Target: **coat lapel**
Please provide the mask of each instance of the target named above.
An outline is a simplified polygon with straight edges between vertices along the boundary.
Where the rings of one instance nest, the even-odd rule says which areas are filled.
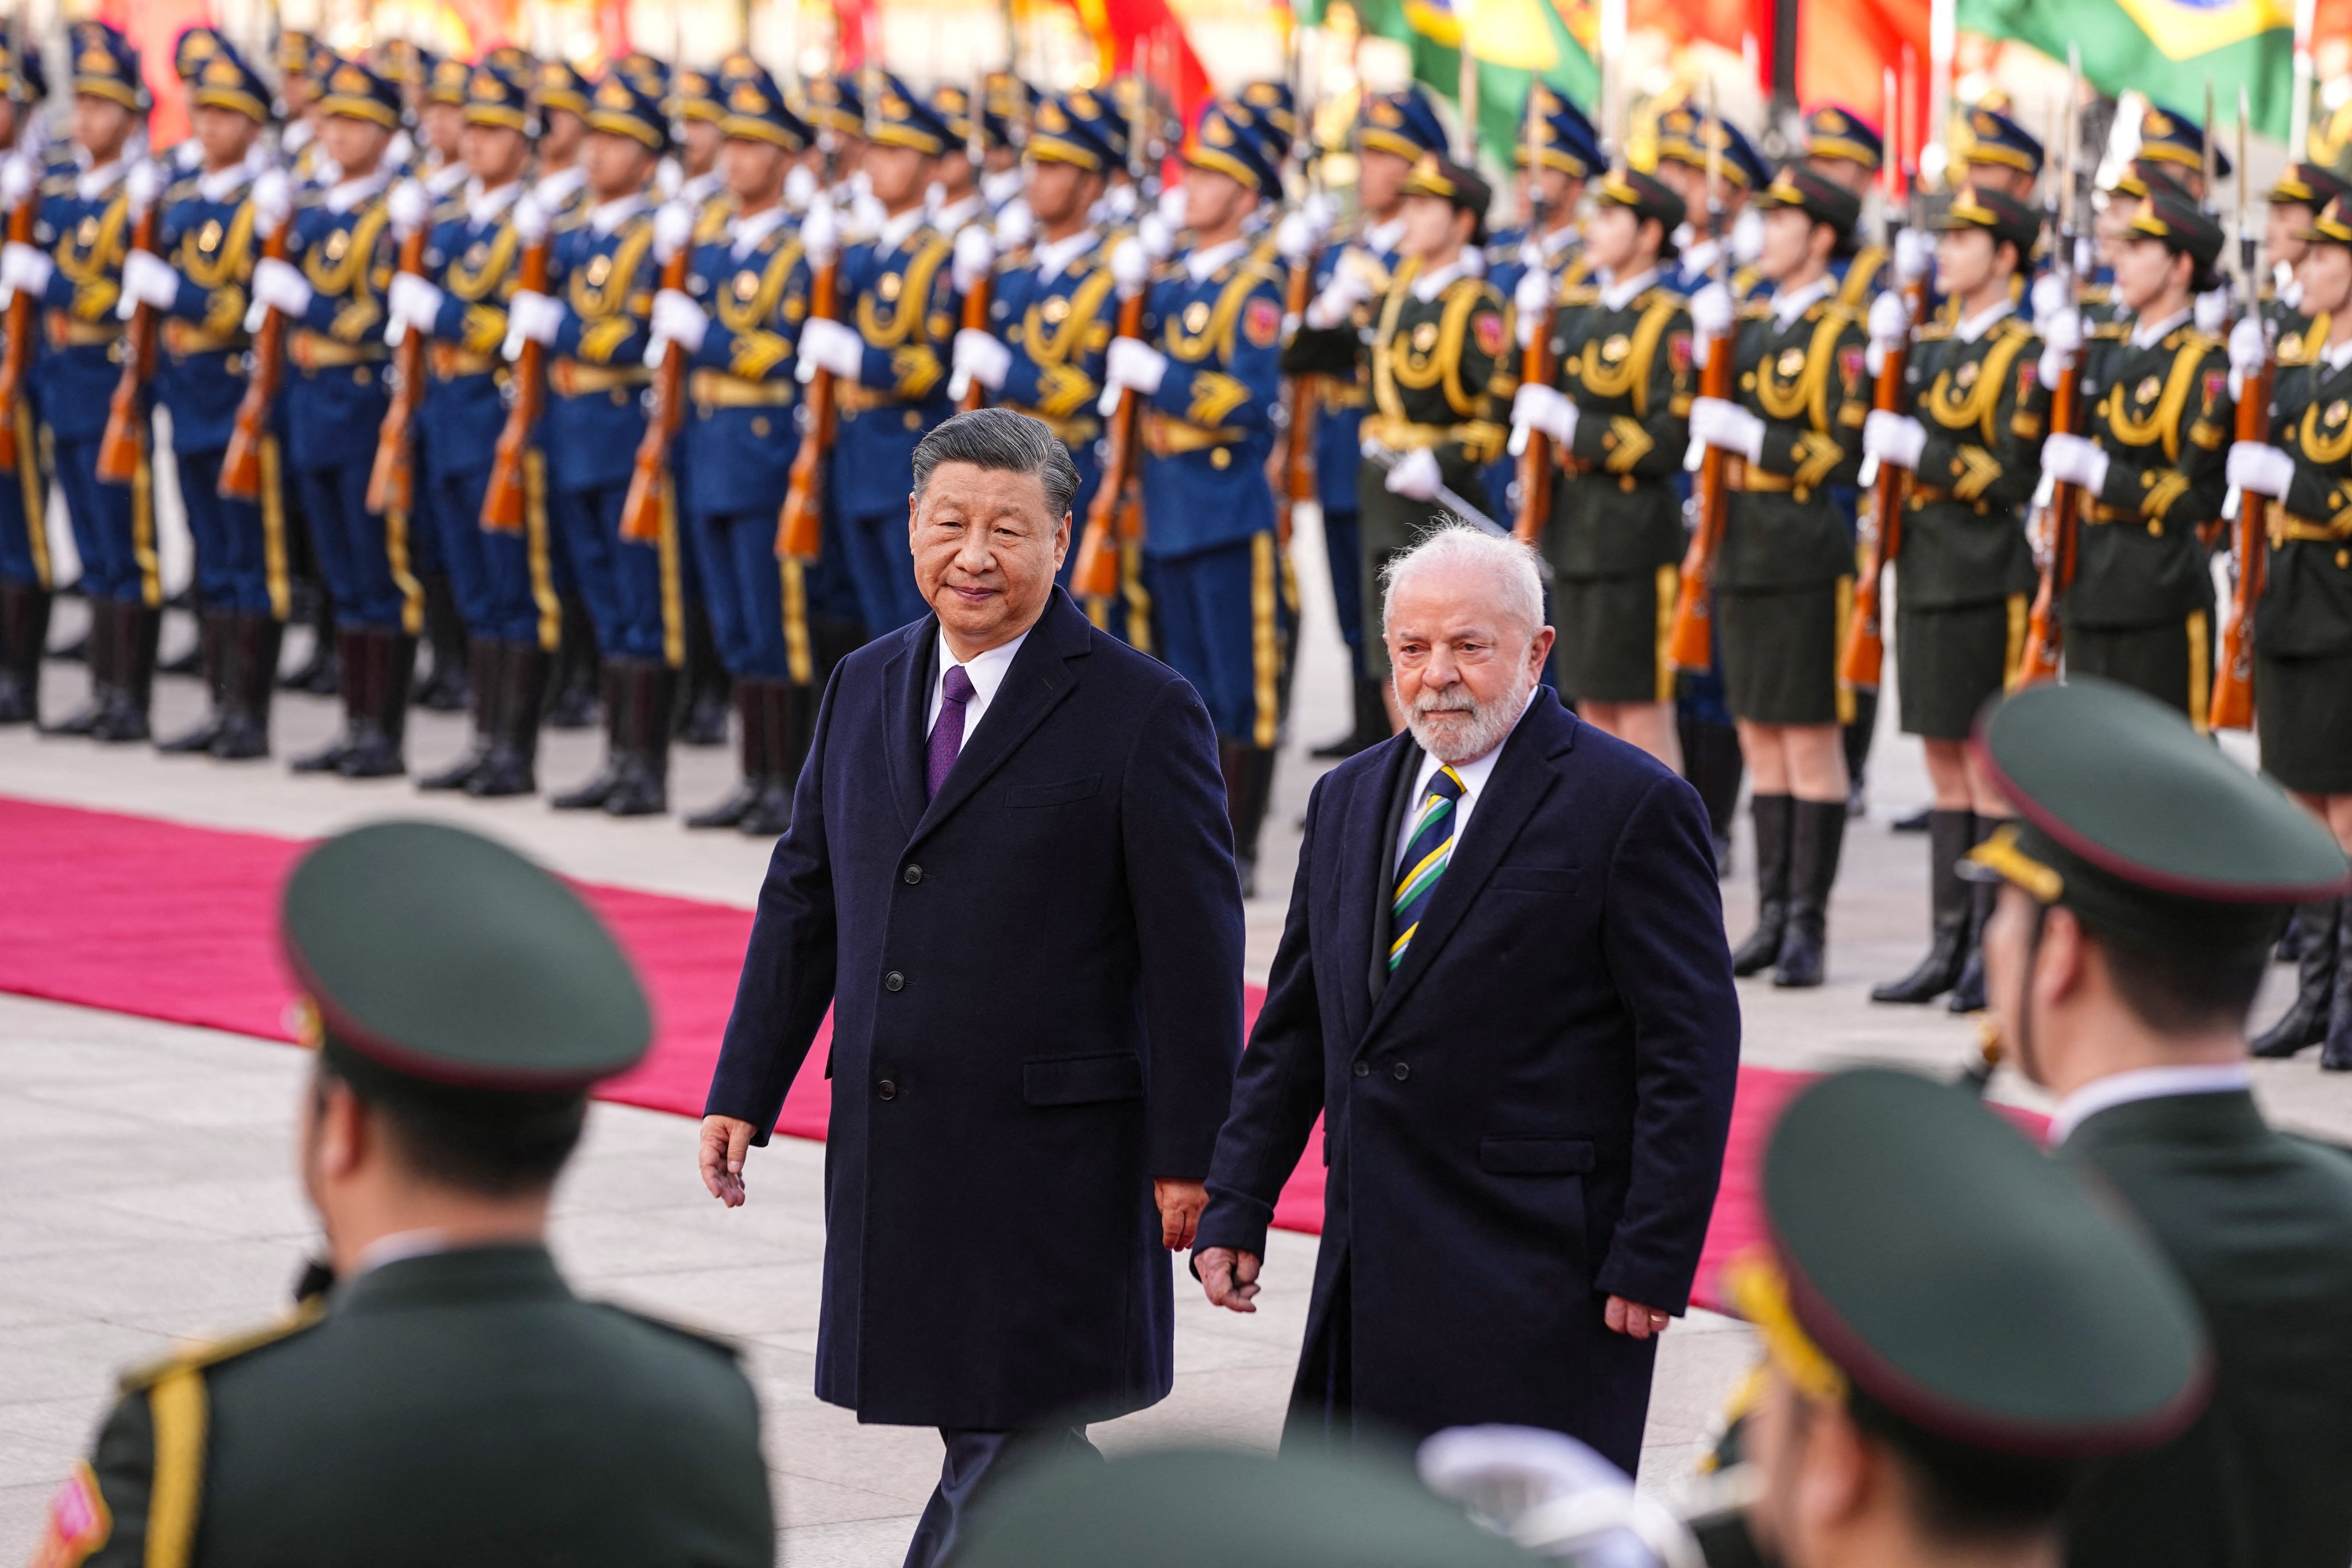
[[[936,617],[927,617],[900,632],[900,644],[887,664],[884,674],[886,742],[889,787],[905,832],[911,837],[925,814],[925,719],[932,672],[932,654],[939,634]]]
[[[941,788],[917,822],[909,841],[919,840],[975,793],[1076,684],[1065,661],[1088,651],[1091,625],[1059,588],[1018,653],[976,730],[968,736]],[[917,710],[919,727],[929,696],[928,684]],[[919,801],[922,788],[919,761],[915,791]]]
[[[1337,910],[1333,973],[1339,981],[1349,1038],[1357,1038],[1386,981],[1385,972],[1375,967],[1373,956],[1386,946],[1389,863],[1396,829],[1391,804],[1409,784],[1422,753],[1408,734],[1383,743],[1389,751],[1377,765],[1355,776],[1348,796],[1334,803],[1339,844],[1337,897],[1328,907]]]

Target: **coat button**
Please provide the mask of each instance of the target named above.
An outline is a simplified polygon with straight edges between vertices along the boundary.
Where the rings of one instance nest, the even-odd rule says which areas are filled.
[[[1370,1071],[1370,1064],[1361,1060],[1355,1062],[1353,1069],[1355,1076],[1360,1078],[1368,1077]]]
[[[1406,1080],[1410,1075],[1410,1068],[1407,1063],[1401,1061],[1395,1064],[1393,1069],[1393,1078],[1400,1082]]]
[[[923,873],[919,865],[908,864],[903,871],[903,880],[908,885],[919,884],[923,879]]]
[[[877,1087],[879,1098],[885,1100],[894,1100],[897,1093],[897,1086],[894,1080],[886,1079],[879,1081]]]
[[[905,977],[901,972],[893,971],[887,973],[884,979],[885,990],[894,993],[901,991],[905,984]]]

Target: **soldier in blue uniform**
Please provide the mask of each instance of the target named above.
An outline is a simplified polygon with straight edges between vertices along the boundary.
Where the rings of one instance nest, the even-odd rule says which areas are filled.
[[[2204,168],[2206,151],[2204,130],[2188,117],[2150,103],[2142,115],[2139,146],[2134,156],[2131,171],[2144,182],[2160,181],[2171,184],[2196,204],[2204,203],[2212,194],[2206,189]],[[2216,180],[2228,181],[2233,174],[2232,161],[2216,146],[2212,153]]]
[[[1960,183],[1979,192],[1990,191],[2034,205],[2045,154],[2042,142],[2008,116],[1992,108],[1979,107],[1968,110],[1963,121],[1969,136],[1955,159],[1958,178]]]
[[[52,439],[92,618],[89,647],[92,689],[90,706],[52,731],[112,741],[144,740],[163,600],[147,476],[129,486],[100,482],[95,465],[120,368],[120,277],[132,226],[134,194],[143,206],[159,194],[161,172],[150,171],[134,183],[127,153],[148,106],[136,53],[116,31],[97,22],[76,23],[70,36],[76,166],[49,172],[41,183],[35,244],[7,246],[0,282],[41,300],[47,353],[40,357],[41,410]]]
[[[556,223],[548,296],[519,291],[509,302],[509,349],[528,339],[547,345],[551,359],[544,433],[550,505],[586,603],[603,667],[608,742],[605,763],[585,784],[551,801],[558,809],[603,809],[614,816],[654,815],[667,810],[667,776],[675,672],[683,660],[683,623],[676,520],[665,511],[657,541],[625,539],[618,532],[635,452],[644,432],[645,353],[657,269],[653,260],[654,217],[645,192],[669,140],[668,118],[654,83],[614,69],[597,84],[587,117],[585,206]]]
[[[839,548],[847,559],[869,637],[906,625],[929,613],[914,579],[907,532],[907,505],[914,447],[925,434],[953,414],[947,365],[961,310],[950,264],[952,242],[928,221],[924,199],[937,160],[950,140],[946,121],[887,72],[872,84],[862,165],[884,216],[878,235],[843,252],[838,287],[844,322],[814,318],[804,326],[800,353],[803,375],[821,368],[833,373],[840,418],[828,484],[827,548]]]
[[[15,413],[16,467],[13,472],[0,472],[0,725],[37,722],[40,672],[50,616],[52,577],[46,530],[46,484],[40,463],[32,385],[18,389]],[[37,153],[22,146],[31,109],[47,96],[47,82],[37,50],[19,59],[13,42],[0,36],[0,148],[8,149],[0,183],[8,192],[5,205],[32,198],[37,184]]]
[[[246,386],[250,276],[261,246],[250,195],[256,176],[250,154],[271,115],[269,89],[232,47],[217,41],[189,83],[198,163],[167,191],[154,252],[133,251],[125,261],[124,292],[163,313],[156,389],[171,417],[179,486],[194,548],[201,649],[215,707],[204,723],[158,748],[168,752],[205,752],[232,761],[266,756],[279,644],[290,606],[285,515],[275,473],[264,468],[265,495],[258,503],[219,495],[221,465]]]
[[[1283,283],[1273,265],[1254,256],[1243,220],[1280,191],[1278,176],[1238,108],[1213,102],[1184,147],[1186,208],[1194,245],[1150,276],[1143,340],[1114,339],[1106,362],[1106,380],[1144,397],[1144,571],[1165,658],[1201,693],[1216,729],[1236,855],[1245,890],[1253,885],[1258,835],[1270,795],[1278,734],[1283,617],[1273,498],[1265,475],[1279,394]],[[1125,241],[1114,252],[1114,273],[1124,287],[1144,282],[1147,260],[1139,242]]]

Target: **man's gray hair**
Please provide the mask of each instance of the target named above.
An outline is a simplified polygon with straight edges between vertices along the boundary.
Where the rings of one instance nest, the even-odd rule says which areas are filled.
[[[1492,581],[1494,600],[1498,609],[1524,626],[1530,637],[1545,624],[1542,586],[1538,556],[1533,547],[1516,539],[1486,532],[1465,521],[1443,521],[1421,537],[1411,548],[1391,559],[1380,574],[1383,588],[1382,631],[1386,634],[1388,612],[1399,588],[1411,578],[1431,569],[1479,572]]]
[[[1067,449],[1043,421],[1007,408],[992,407],[959,414],[935,428],[919,442],[913,454],[912,500],[919,506],[934,469],[942,463],[961,462],[988,470],[1036,475],[1043,487],[1047,515],[1056,522],[1068,511],[1080,479]]]

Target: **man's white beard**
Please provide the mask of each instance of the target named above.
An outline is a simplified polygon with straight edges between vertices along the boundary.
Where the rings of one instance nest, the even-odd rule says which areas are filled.
[[[1523,666],[1506,696],[1496,702],[1479,704],[1465,685],[1457,684],[1437,692],[1424,689],[1405,711],[1409,730],[1423,750],[1448,765],[1475,761],[1502,744],[1527,707],[1538,680],[1538,671]]]

